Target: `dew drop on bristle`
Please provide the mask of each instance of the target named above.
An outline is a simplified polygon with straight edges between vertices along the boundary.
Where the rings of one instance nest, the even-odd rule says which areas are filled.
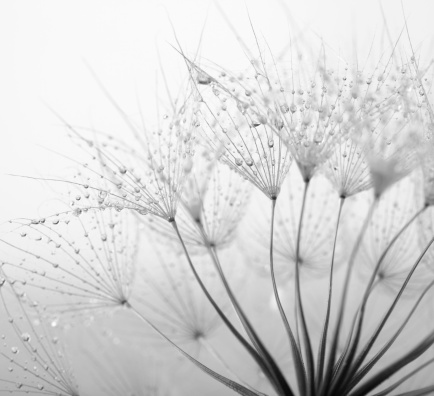
[[[212,81],[213,83],[213,78],[207,74],[205,73],[199,73],[197,76],[197,80],[198,84],[205,85],[209,85]]]
[[[29,334],[28,333],[24,333],[21,335],[21,339],[25,342],[30,342],[31,338]]]

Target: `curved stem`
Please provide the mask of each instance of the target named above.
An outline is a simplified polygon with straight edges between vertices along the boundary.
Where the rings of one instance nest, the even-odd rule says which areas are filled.
[[[350,376],[352,376],[361,365],[371,349],[383,328],[387,321],[390,316],[394,310],[410,280],[414,272],[417,268],[425,254],[434,242],[434,236],[429,242],[420,255],[411,269],[398,293],[392,304],[384,316],[377,328],[357,358],[354,364],[351,368]]]
[[[417,359],[433,346],[434,342],[434,332],[431,332],[426,336],[414,347],[404,355],[378,371],[358,388],[353,391],[350,395],[353,396],[363,396],[368,394],[392,376]]]
[[[322,383],[319,395],[332,394],[334,393],[329,393],[329,386],[331,381],[335,362],[337,346],[338,344],[340,332],[346,301],[352,271],[356,256],[361,245],[361,243],[378,201],[378,197],[375,198],[369,209],[350,256],[344,283],[344,288],[342,294],[333,338],[325,377]]]
[[[322,381],[326,351],[327,338],[330,318],[332,296],[333,286],[333,281],[334,265],[336,246],[339,227],[343,206],[345,201],[345,197],[341,197],[340,200],[335,232],[333,246],[329,278],[329,290],[327,306],[326,315],[323,328],[318,354],[317,377],[316,386],[317,390],[318,390]]]
[[[295,284],[295,298],[300,318],[301,331],[304,343],[305,355],[307,367],[308,386],[307,395],[312,395],[314,392],[314,383],[315,373],[314,362],[311,344],[303,308],[300,287],[300,273],[299,269],[300,261],[300,250],[302,230],[303,220],[307,198],[307,194],[310,183],[308,179],[305,182],[298,228],[296,247]]]
[[[210,294],[202,281],[193,264],[176,222],[174,219],[171,223],[180,241],[190,267],[196,279],[205,295],[216,311],[227,327],[250,354],[261,368],[278,394],[281,395],[293,395],[292,391],[272,358],[259,339],[240,307],[234,296],[224,275],[219,262],[208,243],[209,248],[212,254],[213,260],[217,268],[219,274],[224,284],[229,297],[241,320],[248,334],[258,351],[253,348],[238,331],[233,325],[222,311]]]
[[[425,368],[434,363],[434,358],[432,358],[427,361],[400,379],[392,385],[380,392],[373,395],[374,396],[385,396],[389,394],[403,383],[418,373]],[[431,392],[434,388],[434,387],[431,387]]]
[[[291,348],[295,362],[295,368],[300,395],[304,395],[306,392],[307,381],[303,358],[299,349],[296,341],[280,300],[278,289],[275,277],[273,252],[274,234],[274,226],[275,212],[276,200],[271,200],[271,220],[270,243],[270,268],[273,290],[275,299],[280,315],[285,327],[290,342]]]
[[[345,387],[345,391],[348,391],[355,387],[366,375],[390,348],[404,329],[410,320],[420,304],[423,299],[428,292],[434,285],[434,280],[426,287],[408,314],[404,321],[395,333],[390,339],[362,369],[358,371],[355,375],[351,375],[351,382]]]
[[[266,396],[264,394],[255,389],[243,380],[232,370],[228,364],[221,355],[210,343],[207,339],[203,337],[198,337],[198,341],[209,353],[217,362],[219,362],[229,375],[233,376],[235,380],[239,383],[243,385],[247,388],[262,396]]]
[[[228,387],[238,393],[244,396],[260,396],[259,394],[217,373],[206,366],[200,362],[181,348],[168,337],[160,330],[147,318],[129,303],[125,303],[125,307],[131,310],[134,314],[151,328],[161,337],[191,362],[204,372],[215,379]]]
[[[356,330],[353,338],[348,340],[346,348],[344,353],[345,357],[341,370],[339,381],[340,386],[344,386],[351,377],[351,373],[348,372],[355,355],[360,339],[363,323],[366,305],[372,290],[372,286],[383,262],[387,254],[397,241],[408,228],[429,206],[425,206],[416,212],[403,226],[395,235],[389,243],[381,255],[376,265],[369,281],[366,287],[358,317],[357,325],[355,327],[355,323],[357,316],[357,312],[353,323]],[[353,368],[350,372],[355,372]]]

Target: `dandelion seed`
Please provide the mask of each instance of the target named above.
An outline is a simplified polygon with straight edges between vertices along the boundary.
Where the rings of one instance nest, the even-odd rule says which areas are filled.
[[[211,157],[203,150],[201,155],[197,154],[191,173],[186,181],[177,216],[181,234],[191,253],[206,251],[206,243],[210,244],[218,249],[226,247],[234,241],[236,230],[244,214],[250,194],[250,189],[246,182],[234,172]],[[176,235],[167,223],[149,218],[149,224],[151,228],[174,239],[178,239]],[[200,226],[204,229],[207,237],[205,242]]]
[[[64,345],[52,342],[53,333],[47,325],[44,315],[26,295],[21,297],[15,287],[9,282],[6,291],[4,286],[0,289],[0,293],[3,307],[2,318],[10,317],[4,328],[9,327],[8,335],[3,337],[3,346],[0,356],[9,366],[10,377],[0,379],[0,392],[11,393],[20,392],[28,394],[58,395],[65,396],[79,396],[80,394],[77,383],[70,365]]]
[[[119,211],[126,209],[133,210],[142,215],[151,214],[170,221],[175,218],[179,198],[182,192],[184,180],[190,171],[191,158],[194,154],[196,118],[193,114],[194,110],[188,101],[178,106],[171,115],[163,117],[160,124],[153,130],[146,129],[144,125],[138,127],[119,109],[134,137],[132,142],[118,140],[111,136],[104,135],[96,141],[90,141],[85,138],[83,133],[66,123],[66,125],[84,152],[91,158],[91,162],[80,164],[81,168],[78,174],[78,181],[70,181],[79,191],[81,196],[97,204],[102,208],[112,207]],[[75,209],[79,216],[81,209]]]
[[[382,254],[393,238],[405,224],[409,220],[416,214],[418,208],[414,204],[414,197],[417,187],[412,179],[408,177],[391,187],[380,200],[377,209],[376,214],[369,223],[360,251],[358,269],[362,276],[371,276]],[[418,244],[416,239],[417,233],[417,224],[415,221],[400,237],[383,259],[379,268],[376,282],[383,291],[395,293],[398,291],[419,254]],[[411,283],[406,289],[410,295],[422,289],[426,280],[426,275],[421,268],[413,278]],[[421,216],[421,219],[426,219],[426,216]]]
[[[300,245],[299,262],[302,274],[305,274],[305,279],[318,277],[326,274],[329,269],[330,252],[333,248],[334,226],[334,218],[337,205],[333,191],[324,178],[317,177],[312,180],[312,184],[307,201],[305,216],[306,220],[303,225],[303,238]],[[276,207],[276,212],[274,252],[276,270],[279,280],[283,281],[286,277],[294,275],[296,259],[296,247],[303,187],[304,183],[297,170],[293,168],[290,172],[282,188],[282,192]],[[265,214],[262,213],[262,222],[258,216],[245,225],[251,229],[251,236],[244,242],[249,243],[248,247],[251,251],[252,262],[257,262],[258,270],[267,274],[269,271],[266,267],[269,246],[263,237],[263,230],[269,228],[268,218],[265,222]],[[255,241],[255,250],[250,247],[251,238]],[[340,255],[338,251],[336,261],[340,261]]]
[[[58,311],[78,312],[82,310],[122,305],[129,299],[135,272],[135,258],[137,247],[137,233],[130,229],[134,224],[134,220],[126,213],[119,213],[108,209],[103,211],[99,210],[89,210],[78,217],[68,214],[58,216],[59,222],[53,225],[48,223],[36,224],[23,220],[11,222],[15,229],[8,237],[3,239],[3,245],[10,248],[11,259],[3,264],[3,270],[11,275],[14,281],[23,284],[27,288],[34,288],[45,293],[48,304]],[[66,302],[53,304],[47,296],[61,295]],[[26,229],[27,238],[18,240],[14,237],[14,233]],[[117,224],[110,228],[108,224]]]
[[[271,199],[275,199],[279,194],[281,185],[291,165],[291,156],[287,148],[270,125],[274,121],[264,114],[262,99],[254,99],[244,86],[245,75],[238,78],[224,74],[220,80],[215,80],[202,90],[197,87],[197,94],[200,98],[200,107],[197,114],[202,118],[201,125],[201,130],[208,140],[210,147],[219,154],[220,160],[253,184]],[[200,73],[201,69],[192,64],[193,69]]]
[[[145,291],[142,295],[137,297],[140,304],[161,330],[179,345],[191,345],[196,348],[200,348],[200,339],[212,336],[222,324],[221,320],[211,307],[209,303],[201,291],[195,279],[186,268],[175,264],[172,260],[168,260],[167,255],[163,256],[160,252],[156,250],[156,265],[142,268],[142,281],[146,284],[141,289]],[[216,274],[203,265],[200,265],[201,278],[206,285],[208,290],[218,292],[217,300],[224,298],[224,294],[216,288]]]

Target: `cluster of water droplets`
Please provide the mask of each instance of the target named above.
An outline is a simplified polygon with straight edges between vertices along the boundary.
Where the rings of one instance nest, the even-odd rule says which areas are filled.
[[[44,292],[47,302],[52,298],[58,299],[57,310],[74,312],[94,307],[101,307],[121,304],[130,296],[135,264],[135,258],[138,242],[138,234],[134,229],[135,220],[127,212],[123,213],[108,209],[80,209],[79,216],[76,207],[73,211],[37,220],[16,220],[9,223],[13,230],[2,242],[10,254],[10,259],[1,266],[6,274],[10,273],[11,279],[30,288]]]
[[[186,180],[177,215],[177,222],[183,238],[188,247],[190,254],[206,252],[207,243],[213,247],[222,248],[230,244],[234,239],[234,234],[245,212],[250,194],[250,184],[237,173],[219,162],[214,155],[203,146],[198,148],[191,172]],[[163,235],[178,239],[173,230],[167,223],[154,218],[149,218],[150,227]]]
[[[118,139],[111,135],[104,134],[95,141],[89,141],[77,132],[78,136],[77,143],[90,157],[90,161],[82,163],[78,172],[71,181],[77,192],[71,200],[74,206],[79,206],[83,199],[90,200],[90,206],[110,207],[120,211],[124,209],[134,210],[141,215],[152,214],[167,220],[174,218],[185,178],[191,170],[191,162],[194,154],[196,119],[192,106],[188,103],[184,103],[167,115],[162,116],[157,125],[153,129],[135,126],[132,120],[129,124],[133,131],[133,138],[124,140]],[[80,214],[80,207],[76,214]]]
[[[25,294],[16,289],[15,282],[10,281],[3,283],[0,293],[5,315],[2,315],[2,330],[6,332],[0,335],[2,345],[0,357],[7,365],[8,379],[1,379],[0,392],[14,393],[39,394],[67,396],[77,396],[78,394],[76,382],[66,355],[63,343],[59,343],[59,333],[54,331],[48,324],[49,318],[41,308]],[[7,286],[8,290],[3,289]]]
[[[255,79],[248,72],[234,76],[226,72],[221,72],[218,79],[209,78],[209,83],[196,86],[198,99],[200,106],[198,113],[201,118],[201,130],[208,139],[211,147],[219,156],[221,161],[228,165],[252,183],[271,199],[275,199],[279,195],[281,185],[288,171],[291,161],[291,156],[286,146],[275,130],[273,124],[276,120],[267,114],[267,109],[265,105],[268,99],[255,94]],[[195,69],[200,74],[206,73],[200,69]]]

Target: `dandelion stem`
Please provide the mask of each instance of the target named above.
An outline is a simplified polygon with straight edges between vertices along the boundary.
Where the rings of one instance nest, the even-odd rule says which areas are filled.
[[[298,347],[291,328],[280,300],[278,289],[275,277],[273,252],[274,234],[274,226],[275,214],[276,200],[271,200],[271,220],[270,243],[270,269],[273,288],[274,295],[276,303],[290,341],[292,351],[295,364],[295,369],[297,377],[299,392],[302,396],[306,393],[307,379],[302,355]]]
[[[343,206],[345,202],[345,198],[343,195],[340,199],[339,209],[337,219],[333,247],[330,270],[329,279],[329,291],[328,298],[326,315],[322,332],[320,345],[318,353],[317,378],[316,386],[318,390],[321,383],[324,367],[324,362],[326,353],[326,349],[327,339],[330,317],[332,296],[333,286],[333,279],[334,265],[336,246],[339,227]]]
[[[343,364],[340,369],[341,373],[339,374],[339,378],[335,378],[342,387],[347,382],[351,375],[348,371],[353,360],[359,343],[362,329],[366,305],[372,290],[372,288],[379,270],[387,254],[401,236],[408,228],[429,206],[425,206],[416,212],[404,225],[396,234],[388,244],[379,259],[376,265],[366,288],[362,301],[361,307],[358,314],[356,313],[352,327],[357,329],[353,338],[349,338],[344,352],[345,358]],[[357,328],[354,324],[358,316]],[[357,370],[357,368],[351,370],[351,372]]]
[[[355,374],[350,376],[351,381],[346,388],[346,392],[350,390],[360,382],[360,381],[374,366],[389,349],[393,344],[404,329],[408,323],[423,299],[428,292],[434,285],[434,280],[425,288],[415,303],[402,324],[391,338],[371,360],[360,370]]]
[[[227,288],[228,294],[237,311],[241,320],[245,320],[244,324],[249,336],[260,351],[260,354],[252,347],[238,331],[225,315],[212,297],[203,283],[193,264],[176,222],[174,219],[171,223],[180,241],[190,267],[196,279],[207,298],[227,327],[237,339],[246,349],[258,364],[261,368],[279,395],[285,395],[292,396],[293,394],[289,386],[272,358],[261,342],[239,306],[225,278],[218,260],[213,253],[212,256],[222,280]]]
[[[260,392],[252,387],[238,376],[233,369],[231,369],[227,363],[221,355],[210,343],[205,337],[199,337],[198,340],[201,345],[206,349],[215,360],[219,362],[229,375],[232,375],[236,381],[242,384],[246,387],[258,394],[265,396]]]
[[[395,374],[404,367],[405,367],[425,353],[434,343],[434,332],[432,332],[427,336],[418,344],[403,356],[378,372],[352,393],[351,396],[361,396],[369,394],[369,393],[380,385],[390,377]],[[401,394],[403,396],[406,394],[417,395],[428,394],[426,393],[418,393],[415,391],[416,393],[412,392]]]
[[[389,394],[399,386],[406,381],[425,368],[434,363],[434,358],[432,358],[427,361],[400,379],[392,385],[380,392],[372,396],[385,396]],[[422,393],[420,393],[420,395],[424,394],[428,394],[432,392],[434,389],[434,387],[430,387],[430,392]]]
[[[347,270],[344,282],[344,288],[342,294],[332,342],[325,377],[322,383],[319,394],[321,395],[329,394],[329,385],[332,380],[332,375],[334,370],[336,354],[343,317],[347,295],[354,262],[363,238],[378,202],[378,197],[376,196],[369,209],[360,231],[353,248],[348,263]],[[338,361],[339,366],[342,362],[343,355]]]
[[[434,236],[429,242],[420,255],[411,269],[398,293],[393,302],[381,321],[376,330],[371,337],[357,358],[352,367],[348,377],[351,378],[356,371],[361,365],[374,344],[379,335],[383,328],[393,311],[401,297],[411,278],[426,253],[431,246],[434,242]],[[423,292],[421,298],[424,294]]]
[[[144,322],[163,338],[166,341],[179,352],[191,362],[204,372],[236,392],[244,396],[260,396],[258,393],[254,392],[239,384],[217,373],[206,366],[190,355],[181,348],[169,338],[162,332],[148,319],[129,303],[128,302],[125,306],[131,310],[136,316]]]
[[[303,195],[297,236],[296,251],[295,276],[295,294],[296,304],[300,317],[300,321],[303,338],[306,357],[307,368],[308,384],[307,395],[310,395],[314,393],[314,381],[315,373],[314,362],[311,344],[307,327],[302,302],[300,284],[300,273],[299,269],[300,261],[300,250],[302,230],[303,220],[307,198],[307,194],[310,183],[309,179],[306,179],[305,182]]]

